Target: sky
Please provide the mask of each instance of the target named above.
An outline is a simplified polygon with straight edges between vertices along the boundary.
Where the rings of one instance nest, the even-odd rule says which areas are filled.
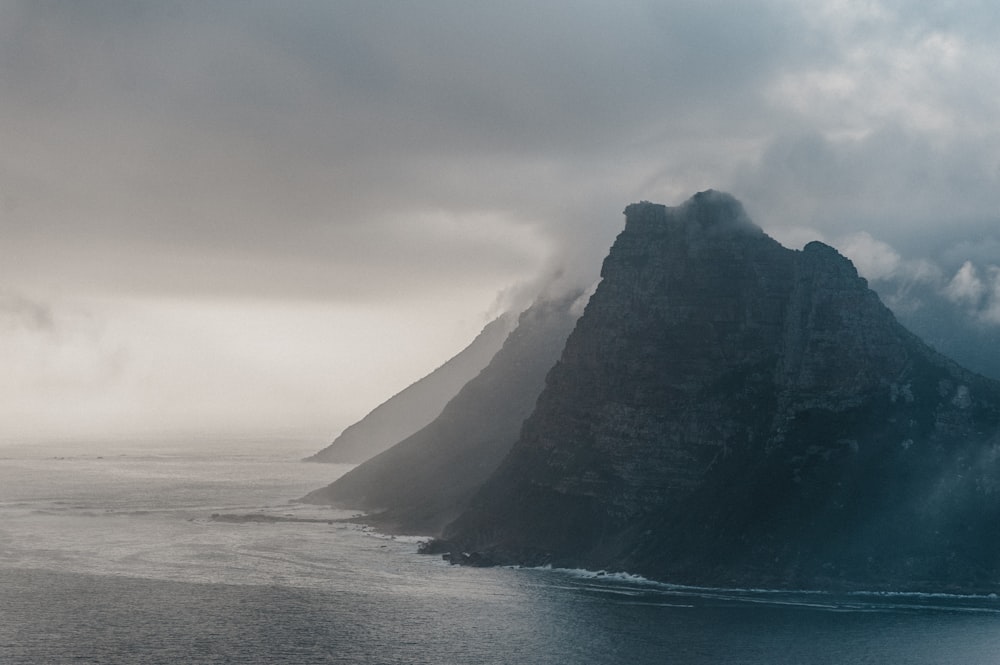
[[[707,187],[731,192],[766,231],[793,249],[818,238],[846,253],[900,316],[922,324],[938,346],[991,370],[988,342],[1000,337],[1000,12],[984,1],[797,0],[560,2],[163,0],[0,0],[0,367],[0,441],[134,436],[158,432],[294,432],[324,440],[461,349],[497,312],[525,305],[543,284],[587,287],[623,223],[623,207],[637,199],[676,204]]]

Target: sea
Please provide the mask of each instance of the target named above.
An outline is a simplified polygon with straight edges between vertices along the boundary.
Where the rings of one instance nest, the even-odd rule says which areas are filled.
[[[300,462],[322,443],[269,437],[198,438],[0,445],[0,664],[339,664],[558,665],[581,664],[972,664],[1000,662],[1000,600],[993,596],[958,596],[691,588],[599,571],[510,568],[462,568],[418,552],[419,537],[393,538],[342,520],[351,512],[295,503],[297,498],[332,481],[351,467]]]

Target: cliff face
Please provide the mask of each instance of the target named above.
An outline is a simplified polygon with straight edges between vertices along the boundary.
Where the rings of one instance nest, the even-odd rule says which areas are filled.
[[[516,323],[514,314],[505,314],[488,324],[466,348],[443,365],[378,406],[361,420],[347,428],[328,446],[304,461],[358,464],[386,450],[433,421],[452,397],[487,365],[500,348]]]
[[[740,586],[971,589],[1000,585],[1000,384],[962,369],[936,353],[899,325],[846,258],[819,242],[798,251],[785,249],[752,224],[734,198],[710,190],[673,209],[643,202],[626,208],[627,224],[603,265],[603,279],[571,336],[513,450],[436,547],[480,552],[493,561],[623,569],[674,582]]]
[[[517,325],[487,367],[461,389],[433,422],[386,451],[352,470],[330,485],[308,495],[303,501],[315,503],[330,503],[370,512],[365,521],[389,532],[435,535],[466,508],[473,493],[497,467],[517,439],[523,421],[531,412],[544,385],[545,376],[558,357],[578,315],[570,310],[579,293],[562,299],[538,301],[521,315]]]

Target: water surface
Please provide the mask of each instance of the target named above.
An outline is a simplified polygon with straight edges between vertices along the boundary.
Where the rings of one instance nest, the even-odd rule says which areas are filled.
[[[993,598],[824,594],[688,589],[573,571],[459,568],[417,553],[414,539],[387,539],[332,520],[346,513],[289,501],[328,482],[347,468],[298,462],[312,447],[287,441],[219,441],[191,441],[119,443],[81,449],[75,446],[0,447],[0,663],[15,665],[75,663],[461,663],[465,664],[662,663],[993,663],[1000,652],[1000,602]],[[312,521],[236,522],[213,520],[212,515],[262,514]]]

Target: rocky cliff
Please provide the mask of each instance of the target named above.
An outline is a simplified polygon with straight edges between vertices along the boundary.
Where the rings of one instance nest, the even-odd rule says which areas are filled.
[[[350,471],[330,485],[303,498],[305,502],[335,504],[368,512],[365,521],[389,532],[433,535],[465,509],[471,496],[494,471],[516,441],[524,419],[531,413],[549,369],[554,365],[578,316],[572,306],[580,294],[573,294],[560,299],[539,301],[519,316],[518,324],[488,365],[459,391],[434,421],[381,454]]]
[[[769,587],[949,590],[997,590],[1000,576],[1000,384],[960,368],[902,328],[845,257],[817,241],[796,252],[782,247],[753,224],[733,197],[709,190],[674,208],[642,202],[626,208],[626,225],[603,264],[602,280],[570,338],[512,452],[432,550],[478,552],[478,560],[627,570],[678,583]]]
[[[432,422],[464,385],[486,367],[516,323],[516,314],[507,313],[487,324],[477,337],[462,351],[438,368],[381,404],[356,423],[348,427],[328,446],[304,461],[358,464],[384,451]]]

